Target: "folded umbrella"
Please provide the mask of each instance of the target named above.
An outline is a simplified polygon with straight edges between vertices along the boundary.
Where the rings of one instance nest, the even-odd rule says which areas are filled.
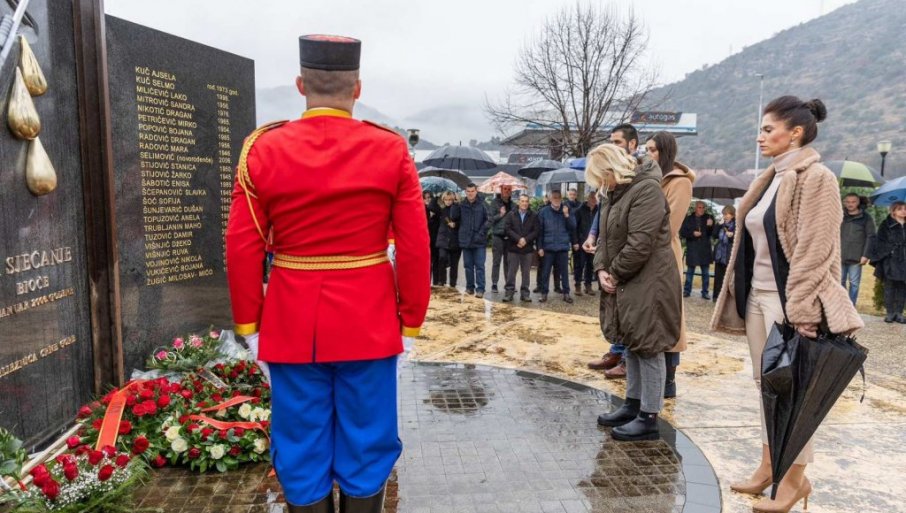
[[[906,201],[906,176],[889,181],[877,189],[871,195],[872,203],[877,206],[889,206],[896,202],[902,202]]]
[[[771,457],[773,488],[771,498],[775,497],[780,482],[852,379],[861,369],[867,357],[867,350],[850,337],[839,335],[820,335],[816,340],[801,336],[791,326],[775,324],[767,340],[762,359],[762,398]]]

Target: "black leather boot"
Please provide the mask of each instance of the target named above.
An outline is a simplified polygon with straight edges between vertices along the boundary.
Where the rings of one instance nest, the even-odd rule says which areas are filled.
[[[315,503],[304,506],[297,506],[287,502],[288,512],[291,513],[335,513],[335,507],[333,489],[329,494],[321,500]]]
[[[675,398],[677,394],[677,387],[675,379],[676,370],[676,366],[666,366],[666,378],[664,392],[664,398]]]
[[[640,399],[635,399],[627,398],[622,406],[618,409],[612,412],[599,415],[597,423],[601,426],[612,427],[621,426],[631,421],[637,417],[640,411]]]
[[[659,434],[657,424],[658,413],[649,413],[640,411],[637,417],[630,422],[613,429],[612,436],[615,440],[622,441],[632,441],[655,440],[659,439]]]
[[[339,513],[382,513],[383,509],[386,487],[385,485],[378,493],[369,497],[359,498],[351,497],[340,491]]]

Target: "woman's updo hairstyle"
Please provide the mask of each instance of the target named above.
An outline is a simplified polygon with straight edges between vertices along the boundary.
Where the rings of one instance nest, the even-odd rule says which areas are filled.
[[[804,102],[796,96],[782,96],[771,101],[765,108],[763,114],[771,114],[775,118],[785,123],[788,129],[792,129],[797,126],[802,126],[803,135],[799,145],[804,146],[814,141],[818,134],[817,124],[825,120],[827,116],[827,110],[823,102],[819,99],[814,99]]]

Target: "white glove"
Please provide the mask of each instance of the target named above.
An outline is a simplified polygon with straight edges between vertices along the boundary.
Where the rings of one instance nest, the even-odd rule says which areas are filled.
[[[261,370],[267,382],[271,384],[271,381],[268,364],[258,359],[259,349],[259,334],[257,332],[244,337],[253,358],[256,362]]]

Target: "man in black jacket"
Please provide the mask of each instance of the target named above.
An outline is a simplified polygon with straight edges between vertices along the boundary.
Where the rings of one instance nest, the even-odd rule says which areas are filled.
[[[696,202],[694,213],[685,218],[680,230],[680,236],[686,240],[686,262],[687,266],[683,297],[690,297],[696,267],[700,268],[702,277],[702,285],[701,294],[703,299],[709,300],[710,265],[712,261],[712,255],[711,236],[714,225],[714,220],[706,211],[706,206],[704,202]]]
[[[580,287],[584,282],[585,292],[587,295],[591,295],[592,291],[591,284],[593,280],[593,265],[594,255],[585,251],[581,249],[573,252],[574,260],[574,276],[576,295],[580,294]],[[588,236],[595,218],[598,214],[597,195],[593,192],[588,192],[587,199],[576,211],[577,233],[578,241],[584,241]]]
[[[876,233],[875,225],[871,216],[863,210],[860,197],[856,194],[850,193],[845,196],[843,201],[844,213],[841,228],[842,283],[846,289],[849,280],[848,293],[854,306],[858,297],[861,279],[862,267],[868,262],[872,243]]]
[[[491,289],[494,294],[498,292],[498,281],[500,276],[499,272],[502,263],[504,270],[504,280],[508,275],[508,265],[505,224],[505,218],[513,209],[513,203],[511,198],[512,192],[512,186],[502,184],[500,192],[493,200],[491,209],[492,250]]]
[[[513,300],[517,270],[521,273],[520,300],[526,302],[531,300],[530,291],[531,268],[535,243],[539,230],[537,215],[529,207],[529,197],[524,195],[519,198],[518,209],[513,211],[505,217],[505,230],[507,235],[508,267],[506,275],[505,294],[503,301],[508,302]]]

